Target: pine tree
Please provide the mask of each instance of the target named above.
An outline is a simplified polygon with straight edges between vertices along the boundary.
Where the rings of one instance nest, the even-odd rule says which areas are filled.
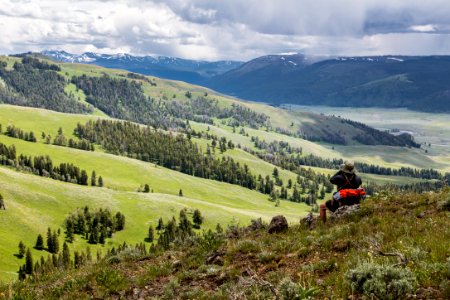
[[[28,248],[26,252],[26,256],[25,269],[26,274],[32,274],[33,272],[33,260],[31,252],[29,248]]]
[[[6,210],[4,202],[4,199],[1,193],[0,196],[0,209]]]
[[[71,261],[70,260],[70,251],[68,246],[67,243],[64,243],[63,246],[62,257],[62,261],[64,268],[68,269],[70,266]]]
[[[43,250],[44,246],[44,240],[41,234],[39,234],[36,241],[35,249],[39,250]]]
[[[147,237],[148,242],[152,243],[154,240],[154,230],[152,225],[150,225],[148,231],[148,239]]]
[[[50,227],[49,226],[47,233],[47,249],[50,253],[54,253],[54,248],[53,235],[52,235]]]
[[[104,185],[102,176],[99,176],[98,181],[98,185],[99,187],[103,187],[103,185]]]
[[[91,186],[96,186],[96,172],[94,171],[92,171],[91,178]]]
[[[58,253],[60,248],[59,243],[59,241],[57,233],[54,231],[52,236],[53,248],[53,253],[57,254]]]
[[[99,243],[103,245],[104,243],[105,245],[106,235],[106,231],[105,227],[102,227],[102,229],[100,233],[99,239]]]
[[[300,195],[298,191],[296,186],[294,186],[293,194],[292,196],[292,200],[295,202],[299,202],[300,200]]]
[[[23,258],[25,254],[26,248],[23,242],[21,240],[18,245],[18,256],[19,258]]]
[[[279,172],[277,168],[275,167],[273,171],[273,174],[272,174],[276,179],[279,175]]]
[[[124,229],[125,223],[125,216],[119,212],[117,212],[115,217],[116,219],[116,223],[115,221],[117,231],[120,231]]]
[[[22,281],[26,279],[26,271],[25,273],[24,267],[20,266],[19,269],[18,274],[18,278],[21,282]]]
[[[288,189],[292,188],[292,183],[293,185],[292,179],[288,179],[287,189],[288,187]]]
[[[223,229],[221,225],[219,224],[221,223],[217,223],[216,228],[216,232],[220,234],[223,233]]]
[[[183,192],[181,188],[179,191],[179,196],[182,197],[183,197]]]
[[[67,219],[66,222],[66,232],[65,230],[66,237],[66,241],[70,243],[72,243],[74,239],[74,225],[71,219]]]
[[[145,184],[144,187],[144,191],[142,192],[146,193],[149,193],[150,191],[150,186],[147,184]]]
[[[183,208],[180,212],[179,228],[180,228],[183,233],[190,235],[192,234],[192,225],[190,221],[188,219],[186,215],[186,210],[184,209]]]
[[[84,170],[82,170],[81,173],[80,181],[79,184],[82,185],[88,185],[88,176],[86,171]]]
[[[91,244],[97,244],[98,242],[98,234],[97,227],[93,227],[89,236],[88,242]]]
[[[159,231],[163,230],[165,228],[164,223],[162,218],[160,217],[158,221],[158,226],[157,224],[156,230]]]
[[[194,209],[193,218],[194,228],[199,229],[201,225],[203,222],[203,218],[200,211],[197,208],[195,211]]]
[[[75,268],[79,268],[81,265],[81,257],[78,251],[75,251],[74,254],[74,266]]]

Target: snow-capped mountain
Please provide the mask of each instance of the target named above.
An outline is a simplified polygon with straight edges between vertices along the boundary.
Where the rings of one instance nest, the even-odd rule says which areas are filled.
[[[41,53],[44,55],[58,61],[73,63],[81,63],[94,64],[105,67],[125,69],[130,71],[169,79],[180,80],[192,83],[199,83],[208,78],[227,72],[240,66],[243,62],[233,61],[217,61],[213,62],[197,60],[192,60],[163,56],[134,56],[129,54],[121,53],[111,55],[88,52],[81,54],[72,54],[64,51],[48,50]]]

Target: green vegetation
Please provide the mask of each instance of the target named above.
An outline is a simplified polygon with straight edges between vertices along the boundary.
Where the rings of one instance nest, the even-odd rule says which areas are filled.
[[[15,62],[12,70],[8,70],[5,62],[0,62],[0,75],[8,87],[0,89],[2,102],[17,105],[47,108],[58,111],[81,113],[86,112],[93,112],[91,109],[77,101],[73,96],[71,97],[64,92],[64,88],[66,84],[65,78],[57,73],[60,69],[57,65],[45,63],[33,58],[24,58],[21,63]]]
[[[0,292],[8,298],[26,297],[39,299],[101,296],[105,299],[136,292],[142,297],[172,298],[185,297],[227,299],[231,296],[241,295],[250,298],[270,298],[291,299],[367,297],[375,296],[381,299],[406,299],[410,297],[437,299],[449,297],[449,274],[450,239],[441,239],[449,236],[448,211],[439,209],[439,203],[450,197],[449,188],[434,194],[393,194],[388,192],[364,202],[360,210],[348,216],[331,220],[325,224],[316,221],[311,229],[305,224],[291,226],[286,232],[268,235],[265,223],[255,219],[249,227],[229,227],[226,233],[211,230],[175,239],[167,246],[159,245],[148,248],[141,244],[134,246],[122,245],[109,250],[96,261],[87,261],[78,267],[60,268],[58,273],[34,273],[24,281],[0,286]],[[180,213],[180,223],[167,226],[182,232],[184,213]]]
[[[65,240],[70,243],[73,243],[75,233],[85,238],[90,244],[105,244],[107,238],[111,238],[116,231],[124,230],[125,224],[125,216],[119,212],[113,214],[107,209],[100,209],[91,213],[88,206],[85,206],[83,210],[79,209],[66,218],[64,222],[65,232]]]
[[[38,61],[20,62],[18,58],[2,57],[0,61],[8,61],[3,72],[15,72],[14,62],[39,74],[54,72],[52,79],[58,81],[58,96],[73,100],[93,114],[88,115],[59,113],[40,109],[0,104],[0,122],[11,134],[0,134],[0,142],[7,151],[22,154],[11,160],[17,162],[0,168],[0,187],[7,210],[0,210],[0,255],[1,259],[0,280],[8,281],[17,278],[31,277],[25,259],[17,257],[17,246],[22,240],[23,258],[30,251],[33,268],[46,280],[54,275],[47,272],[94,272],[87,277],[99,288],[99,295],[106,297],[126,289],[132,276],[123,269],[111,270],[109,264],[119,265],[123,262],[135,263],[135,259],[150,256],[145,274],[138,284],[164,276],[170,282],[159,290],[168,295],[177,294],[184,281],[197,276],[215,276],[220,268],[203,265],[203,260],[210,249],[218,249],[228,243],[231,247],[226,259],[221,255],[216,262],[239,259],[239,255],[254,255],[260,262],[279,263],[281,245],[270,247],[260,240],[253,242],[250,234],[235,248],[233,240],[225,241],[223,228],[237,228],[253,219],[260,220],[251,224],[259,228],[274,215],[284,214],[292,225],[298,222],[299,217],[317,209],[316,205],[331,195],[332,188],[327,181],[345,152],[344,159],[362,157],[360,168],[374,174],[361,174],[365,182],[402,184],[419,183],[425,185],[419,177],[441,179],[434,169],[441,170],[438,163],[427,165],[430,156],[421,149],[360,145],[355,135],[370,132],[336,118],[292,111],[231,99],[201,87],[92,66],[69,64],[47,65]],[[87,205],[92,218],[95,212],[118,211],[126,218],[126,226],[119,231],[109,226],[95,226],[85,219],[86,226],[83,234],[77,234],[75,225],[67,227],[68,214]],[[261,277],[284,295],[316,295],[316,284],[300,282],[293,272],[289,276]],[[187,251],[199,251],[199,257],[176,257],[190,267],[174,278],[171,260],[161,259],[162,249],[178,250],[185,243]],[[335,131],[344,136],[348,146],[314,143],[301,138],[300,131],[326,142],[326,136]],[[29,173],[34,169],[35,173],[43,175],[51,169],[35,168],[34,156],[41,162],[49,161],[47,155],[63,181],[58,181]],[[334,271],[336,260],[315,261],[308,269],[312,272]],[[58,298],[77,289],[77,283],[70,283],[53,291],[51,297]],[[303,243],[302,257],[316,249],[300,236]],[[6,91],[18,98],[19,93],[4,79]],[[66,172],[60,172],[62,164],[74,167],[69,181]],[[248,293],[259,292],[265,297],[266,289],[256,285],[249,289]],[[138,122],[154,127],[111,119],[111,115]],[[379,157],[378,151],[387,149],[392,160]],[[32,84],[20,84],[30,92],[39,96]],[[225,275],[235,279],[242,271],[231,271]],[[201,298],[202,289],[185,292]],[[231,285],[242,287],[246,282],[227,281]],[[52,254],[48,257],[40,258],[48,248]],[[222,287],[222,294],[229,292],[229,287]],[[115,213],[110,214],[116,229]],[[76,175],[75,165],[79,169],[80,181]],[[24,81],[32,78],[20,73]],[[67,184],[72,180],[83,185]],[[236,229],[240,236],[246,230]],[[35,140],[30,142],[31,131]],[[145,241],[148,249],[142,249]],[[252,284],[259,280],[254,276]],[[10,166],[22,165],[19,169]],[[91,265],[98,260],[100,265]],[[135,106],[141,100],[144,104]]]

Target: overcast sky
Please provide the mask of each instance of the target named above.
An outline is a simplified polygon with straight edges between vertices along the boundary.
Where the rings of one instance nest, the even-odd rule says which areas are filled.
[[[107,53],[123,52],[138,55],[164,55],[195,59],[215,60],[223,59],[246,60],[267,54],[291,52],[300,52],[313,55],[372,55],[393,54],[413,55],[450,54],[450,0],[208,0],[131,0],[127,1],[111,0],[82,1],[76,0],[0,0],[0,53],[7,54],[48,49],[65,50],[74,54],[89,51]]]

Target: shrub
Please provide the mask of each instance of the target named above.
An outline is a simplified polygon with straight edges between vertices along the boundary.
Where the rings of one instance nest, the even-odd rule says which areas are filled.
[[[388,266],[378,265],[366,262],[347,272],[346,277],[350,284],[352,289],[369,297],[373,297],[374,296],[379,299],[384,299],[388,300],[393,299],[403,299],[407,297],[407,295],[414,292],[416,284],[416,278],[409,268],[404,269],[392,266]]]
[[[111,293],[115,293],[119,291],[124,288],[126,283],[125,279],[118,271],[113,269],[105,268],[98,273],[96,277],[96,281],[99,285],[104,287]]]
[[[296,283],[292,282],[290,278],[284,278],[280,283],[278,287],[280,298],[283,300],[296,300],[309,299],[313,299],[316,294],[317,296],[317,294],[319,290],[318,289],[313,287],[307,289]]]
[[[275,260],[276,256],[273,252],[263,251],[263,252],[259,254],[259,261],[262,263],[269,263]]]
[[[450,195],[449,195],[446,200],[439,201],[437,205],[438,206],[438,210],[443,211],[450,211]]]
[[[317,272],[321,274],[329,273],[335,269],[337,265],[335,259],[331,258],[333,259],[321,261],[314,263],[308,264],[302,267],[302,270],[312,272]]]
[[[236,247],[236,251],[244,254],[260,252],[260,247],[259,243],[253,240],[241,240],[237,242]]]

